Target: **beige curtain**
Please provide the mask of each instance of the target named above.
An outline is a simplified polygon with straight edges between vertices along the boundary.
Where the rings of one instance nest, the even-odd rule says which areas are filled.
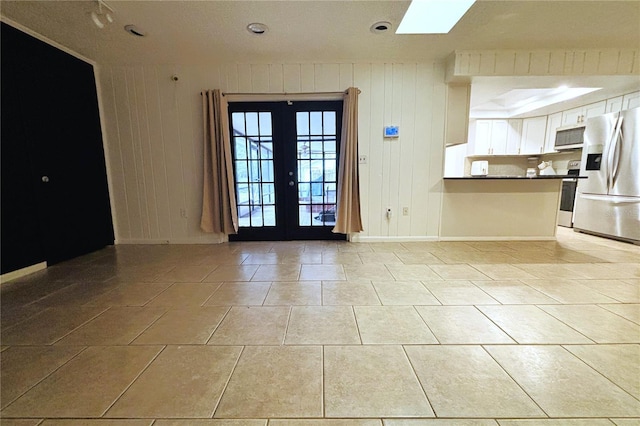
[[[204,131],[204,173],[203,200],[201,222],[201,229],[206,232],[233,234],[237,233],[238,227],[238,222],[234,184],[227,101],[219,89],[202,92],[203,119]]]
[[[340,145],[340,161],[338,175],[338,190],[336,224],[332,232],[345,234],[363,231],[361,219],[358,166],[358,95],[360,91],[356,88],[350,88],[345,93],[343,105],[342,131]]]

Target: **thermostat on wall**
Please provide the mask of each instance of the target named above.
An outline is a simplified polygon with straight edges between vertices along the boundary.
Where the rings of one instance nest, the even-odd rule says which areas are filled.
[[[399,136],[399,126],[385,126],[384,129],[384,137],[387,138],[398,138]]]

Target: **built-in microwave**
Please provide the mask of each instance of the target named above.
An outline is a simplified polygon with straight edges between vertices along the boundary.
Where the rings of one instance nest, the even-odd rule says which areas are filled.
[[[567,126],[557,128],[554,147],[555,151],[582,148],[584,141],[585,124],[579,124],[579,125]]]

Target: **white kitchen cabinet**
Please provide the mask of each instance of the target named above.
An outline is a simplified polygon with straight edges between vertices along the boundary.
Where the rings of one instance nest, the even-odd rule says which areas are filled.
[[[540,117],[536,117],[523,119],[522,126],[522,137],[520,149],[520,154],[527,155],[542,154],[544,150],[546,129],[547,125],[547,116],[542,116]]]
[[[507,138],[506,147],[506,155],[515,155],[520,154],[521,135],[522,129],[522,119],[509,119],[508,122]]]
[[[556,152],[554,148],[555,144],[556,129],[561,126],[562,122],[562,113],[561,112],[552,114],[547,117],[546,133],[545,137],[544,152],[549,153]]]
[[[620,110],[626,110],[635,108],[640,107],[640,91],[636,92],[634,92],[623,96],[622,105],[622,109]]]
[[[477,120],[475,123],[475,138],[473,154],[478,155],[494,155],[517,154],[517,147],[514,153],[508,151],[510,133],[508,120]]]
[[[562,126],[565,126],[583,123],[589,118],[606,113],[606,100],[567,110],[562,112]]]
[[[446,145],[452,145],[466,143],[469,129],[470,84],[464,85],[447,85],[447,103],[446,116],[445,139]]]
[[[620,112],[622,110],[623,102],[623,96],[619,96],[617,97],[611,98],[606,100],[606,113],[616,112]]]

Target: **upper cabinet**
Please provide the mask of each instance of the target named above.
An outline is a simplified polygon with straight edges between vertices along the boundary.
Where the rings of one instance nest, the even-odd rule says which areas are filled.
[[[522,120],[516,119],[511,120],[477,120],[475,123],[475,133],[473,155],[515,155],[519,154],[520,142],[520,136]]]
[[[622,105],[622,110],[626,110],[640,107],[640,91],[638,91],[623,96]]]
[[[448,85],[447,90],[446,130],[445,133],[445,143],[447,146],[452,145],[466,143],[468,134],[470,99],[470,93],[471,87],[468,83],[464,85]]]
[[[544,152],[546,128],[547,128],[547,116],[542,116],[540,117],[536,117],[524,119],[522,123],[522,136],[520,148],[520,154],[525,155],[541,154]]]
[[[567,110],[562,112],[562,126],[566,126],[584,123],[589,118],[606,113],[606,101],[602,101]]]

